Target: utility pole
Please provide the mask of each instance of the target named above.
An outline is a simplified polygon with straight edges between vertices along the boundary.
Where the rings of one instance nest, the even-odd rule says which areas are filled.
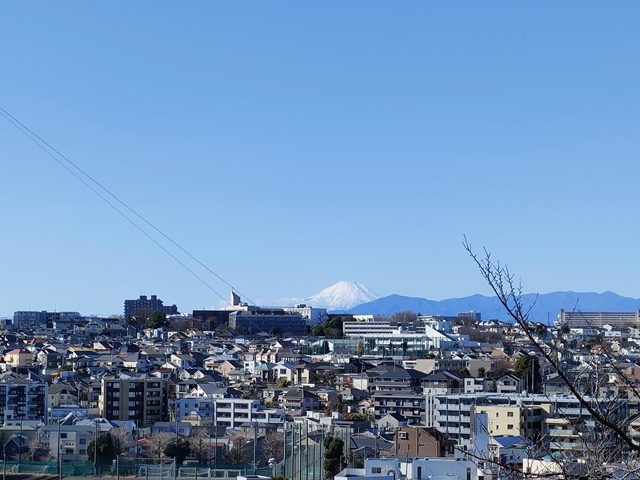
[[[305,480],[309,480],[309,425],[307,421],[305,421],[305,476]]]
[[[298,446],[298,480],[302,480],[302,424],[299,425]]]
[[[62,480],[62,469],[61,448],[61,444],[60,446],[61,438],[61,427],[62,419],[61,419],[59,420],[58,421],[58,436],[57,449],[58,471],[58,476],[59,480]]]
[[[287,424],[285,419],[284,425],[283,452],[283,471],[282,476],[286,478],[287,476],[286,472],[287,466]]]
[[[313,467],[312,480],[317,480],[316,477],[316,465],[318,457],[318,448],[317,444],[315,444],[313,450]],[[316,434],[316,439],[318,438]]]
[[[19,447],[18,470],[19,472],[21,461],[22,456],[23,440],[23,416],[21,416],[20,419],[20,426],[19,443]]]
[[[295,421],[292,426],[291,458],[291,479],[294,480],[296,479],[295,464],[295,442],[296,430],[296,426]]]
[[[218,437],[217,432],[217,417],[214,411],[214,418],[213,416],[214,424],[214,474],[215,476],[215,471],[217,468],[217,456],[218,450],[217,443]]]
[[[257,448],[257,421],[254,421],[253,424],[254,435],[253,442],[253,472],[254,476],[256,474],[257,466],[256,458]]]
[[[319,455],[320,460],[320,464],[319,468],[320,474],[320,479],[323,480],[323,474],[324,466],[323,455],[324,441],[325,437],[324,426],[323,428],[320,440],[320,457]]]
[[[98,441],[98,420],[96,419],[94,423],[95,423],[95,430],[94,451],[94,476],[97,476],[97,461]]]
[[[174,476],[173,474],[174,480],[178,479],[177,478],[177,460],[179,444],[178,423],[178,404],[177,393],[176,396],[174,409],[175,423],[175,439],[176,447],[175,445],[174,466]]]

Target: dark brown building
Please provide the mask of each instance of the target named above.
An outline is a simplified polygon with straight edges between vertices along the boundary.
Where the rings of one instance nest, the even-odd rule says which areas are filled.
[[[409,426],[398,428],[395,432],[395,444],[390,453],[395,456],[414,457],[443,457],[452,455],[454,449],[455,441],[446,438],[446,436],[432,427],[418,426]]]

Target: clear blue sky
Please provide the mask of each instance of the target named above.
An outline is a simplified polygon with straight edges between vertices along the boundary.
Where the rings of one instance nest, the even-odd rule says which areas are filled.
[[[486,245],[523,277],[528,291],[611,290],[638,298],[638,208],[640,97],[640,4],[636,2],[297,2],[1,2],[0,6],[0,103],[256,300],[307,296],[340,279],[359,280],[380,294],[400,293],[437,299],[488,291],[459,243],[465,232],[476,246]],[[123,299],[153,293],[185,310],[219,304],[214,296],[0,118],[0,316],[18,309],[52,309],[102,313],[121,312]]]

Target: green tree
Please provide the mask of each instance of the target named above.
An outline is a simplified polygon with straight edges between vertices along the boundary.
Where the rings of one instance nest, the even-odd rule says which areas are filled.
[[[516,361],[513,368],[514,374],[523,381],[530,391],[536,391],[536,386],[540,384],[541,378],[538,359],[534,356],[530,355],[521,355]]]
[[[391,315],[390,318],[393,322],[396,322],[402,325],[405,325],[416,321],[418,316],[415,312],[409,311],[399,311]]]
[[[529,374],[530,368],[531,358],[527,355],[522,355],[517,358],[513,368],[514,374],[520,378],[524,378]]]
[[[343,338],[343,320],[353,319],[351,316],[333,315],[329,315],[327,319],[321,323],[310,328],[309,334],[312,336],[323,336],[329,338]]]
[[[477,371],[477,378],[484,378],[486,375],[486,371],[484,367],[479,367]]]
[[[146,320],[144,326],[146,328],[160,328],[165,326],[167,320],[164,312],[160,311],[153,311]]]
[[[372,338],[368,338],[366,341],[366,351],[370,354],[374,349],[376,345],[376,340]]]
[[[273,326],[270,331],[270,335],[272,335],[278,338],[280,338],[284,335],[284,331],[278,326]]]
[[[176,464],[181,465],[189,454],[191,450],[190,443],[189,441],[180,439],[176,442],[172,442],[165,447],[164,452],[165,456],[172,458],[175,458]]]
[[[324,463],[325,473],[325,478],[330,479],[334,477],[340,470],[343,459],[344,443],[342,439],[329,436],[324,439],[325,455]]]
[[[277,384],[277,388],[282,388],[286,387],[289,383],[286,377],[281,377],[280,379],[279,377]]]
[[[109,433],[105,432],[98,436],[97,445],[97,456],[96,453],[96,442],[94,438],[87,444],[87,456],[90,462],[96,458],[98,464],[102,464],[102,465],[110,463],[116,456],[116,451],[112,437]]]

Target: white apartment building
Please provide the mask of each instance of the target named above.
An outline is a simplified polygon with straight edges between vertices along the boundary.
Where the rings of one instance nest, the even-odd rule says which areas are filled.
[[[366,458],[364,468],[347,468],[335,475],[335,480],[386,480],[390,479],[403,480],[421,480],[436,479],[459,480],[482,480],[486,477],[473,461],[448,458],[423,458],[413,458],[410,462],[403,462],[396,458]]]
[[[187,396],[177,401],[178,419],[196,425],[223,425],[229,428],[236,428],[245,423],[254,422],[261,424],[279,424],[284,423],[284,410],[277,408],[266,408],[261,405],[259,400],[236,398],[206,398],[194,396]]]

